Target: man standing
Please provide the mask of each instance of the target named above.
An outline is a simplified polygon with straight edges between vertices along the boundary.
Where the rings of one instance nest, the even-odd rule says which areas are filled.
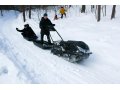
[[[46,35],[48,40],[48,43],[51,44],[50,36],[50,32],[49,27],[52,26],[52,27],[56,25],[54,24],[52,24],[50,20],[49,21],[48,16],[46,12],[41,19],[39,26],[41,30],[41,41],[42,45],[44,42],[43,37],[44,39],[44,35]]]

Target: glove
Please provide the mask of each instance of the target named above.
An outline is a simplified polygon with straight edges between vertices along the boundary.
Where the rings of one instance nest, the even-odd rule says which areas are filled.
[[[55,24],[52,25],[55,26]]]
[[[15,29],[18,30],[18,28]]]

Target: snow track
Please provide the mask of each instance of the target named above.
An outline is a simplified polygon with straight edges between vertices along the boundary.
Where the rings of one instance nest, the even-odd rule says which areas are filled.
[[[0,42],[2,44],[2,46],[4,46],[4,47],[1,47],[3,50],[2,50],[5,55],[7,55],[8,58],[9,58],[9,60],[11,60],[18,69],[20,73],[23,73],[27,79],[27,81],[29,81],[30,83],[38,83],[38,81],[35,80],[33,75],[26,69],[26,66],[22,62],[20,62],[20,60],[19,60],[20,58],[18,60],[17,53],[13,49],[15,48],[11,47],[12,45],[10,44],[10,42],[7,40],[7,38],[4,37],[4,34],[2,33],[0,36],[2,35],[3,37],[2,40],[0,40]],[[4,50],[6,50],[4,51]]]
[[[18,76],[21,75],[23,76],[21,77],[25,77],[24,78],[27,83],[35,83],[33,84],[40,83],[36,80],[35,80],[34,76],[34,72],[33,71],[31,72],[30,73],[29,68],[28,70],[26,66],[23,61],[22,63],[20,59],[23,59],[19,57],[21,56],[18,56],[19,54],[20,53],[15,51],[13,46],[9,40],[9,39],[6,38],[6,34],[5,36],[3,32],[2,31],[2,30],[6,30],[6,28],[7,27],[3,28],[2,29],[0,33],[0,45],[1,43],[0,47],[0,51],[3,51],[1,52],[9,58],[9,61],[10,59],[12,63],[13,61],[13,63],[19,71]],[[2,23],[1,24],[3,27],[6,26],[9,26],[5,24],[7,23],[5,23],[2,25]],[[11,19],[7,21],[6,22],[9,23],[11,22]],[[0,21],[2,22],[3,22],[4,21]],[[9,25],[10,27],[10,24]]]

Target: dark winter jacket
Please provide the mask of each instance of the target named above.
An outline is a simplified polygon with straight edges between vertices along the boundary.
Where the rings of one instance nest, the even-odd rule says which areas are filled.
[[[39,22],[39,26],[41,29],[41,33],[48,34],[49,32],[49,26],[54,26],[56,24],[52,24],[50,20],[47,18],[48,19],[44,19],[44,17],[42,17],[40,23]]]
[[[22,30],[16,30],[23,33],[24,35],[29,37],[30,36],[35,36],[36,35],[32,29],[31,27],[27,27]]]

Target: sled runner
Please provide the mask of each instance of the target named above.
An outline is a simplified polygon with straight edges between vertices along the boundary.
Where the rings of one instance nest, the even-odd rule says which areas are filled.
[[[23,38],[29,41],[36,41],[38,37],[37,36],[31,37],[27,37],[23,36]]]
[[[33,41],[34,44],[35,45],[43,49],[51,49],[53,47],[53,43],[50,44],[46,41],[45,40],[42,44],[41,41],[42,40],[37,40]]]

